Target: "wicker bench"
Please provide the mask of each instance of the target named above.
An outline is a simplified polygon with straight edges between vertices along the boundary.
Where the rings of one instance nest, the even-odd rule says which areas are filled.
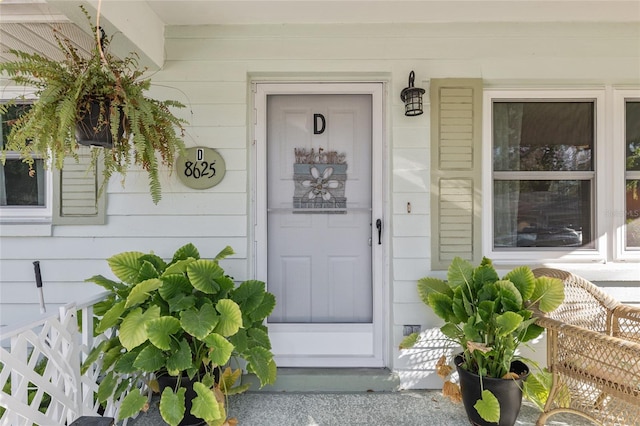
[[[551,415],[561,412],[575,413],[602,425],[640,425],[640,309],[622,304],[609,296],[592,283],[574,274],[556,269],[541,268],[533,271],[536,276],[548,276],[562,279],[565,285],[565,302],[555,311],[546,315],[539,315],[537,323],[547,330],[547,350],[548,368],[553,374],[553,385],[545,408],[536,425],[543,426]]]

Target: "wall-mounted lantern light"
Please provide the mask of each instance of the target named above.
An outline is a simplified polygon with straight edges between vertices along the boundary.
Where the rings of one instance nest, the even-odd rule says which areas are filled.
[[[425,92],[425,89],[419,88],[414,87],[414,80],[415,76],[414,71],[410,71],[409,78],[408,82],[409,86],[403,89],[400,95],[401,99],[405,104],[405,116],[415,116],[423,114],[423,105],[422,96]]]

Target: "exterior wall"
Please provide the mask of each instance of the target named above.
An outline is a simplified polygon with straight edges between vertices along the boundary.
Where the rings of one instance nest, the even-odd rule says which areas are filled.
[[[429,137],[430,132],[428,94],[423,116],[405,117],[399,93],[407,84],[409,72],[415,70],[416,86],[427,88],[430,78],[481,78],[488,87],[575,87],[600,88],[606,85],[640,87],[640,28],[635,24],[499,24],[375,25],[307,25],[172,27],[166,30],[166,61],[162,70],[153,75],[152,96],[180,100],[189,106],[180,114],[190,121],[186,144],[215,147],[226,160],[227,173],[221,184],[204,192],[184,188],[175,175],[163,177],[163,200],[156,206],[150,201],[145,176],[131,171],[123,188],[118,177],[111,180],[108,190],[106,226],[55,226],[47,236],[9,236],[3,224],[0,245],[0,324],[13,323],[38,312],[31,260],[41,260],[46,300],[50,308],[99,291],[97,287],[82,281],[95,274],[109,274],[105,258],[122,251],[151,251],[169,258],[174,249],[187,242],[194,242],[203,255],[213,255],[228,244],[238,253],[223,264],[238,281],[252,277],[253,270],[251,223],[252,142],[253,116],[251,81],[382,81],[387,83],[385,128],[388,184],[389,237],[387,281],[384,285],[389,294],[389,366],[399,373],[406,387],[441,387],[441,381],[432,373],[440,342],[434,339],[428,348],[398,353],[397,346],[402,337],[402,324],[419,324],[431,336],[439,323],[417,298],[416,280],[427,275],[445,276],[442,271],[430,272]],[[640,303],[640,263],[625,265],[595,265],[583,271],[629,302]],[[29,225],[12,225],[11,232],[27,235]]]

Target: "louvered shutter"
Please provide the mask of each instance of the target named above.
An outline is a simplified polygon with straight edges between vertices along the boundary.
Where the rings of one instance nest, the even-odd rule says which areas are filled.
[[[446,269],[453,258],[459,256],[477,264],[481,259],[481,169],[482,79],[432,79],[430,83],[431,111],[431,195],[432,231],[432,270]]]
[[[53,225],[92,225],[105,223],[105,194],[98,195],[101,176],[100,170],[89,169],[91,157],[90,148],[82,146],[78,150],[79,162],[72,158],[66,158],[63,169],[54,171],[53,176],[54,180],[53,195]]]

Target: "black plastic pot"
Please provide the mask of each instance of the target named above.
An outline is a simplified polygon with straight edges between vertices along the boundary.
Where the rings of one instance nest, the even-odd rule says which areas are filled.
[[[463,369],[459,366],[463,361],[462,355],[457,355],[454,360],[460,379],[460,385],[463,403],[469,420],[473,425],[482,426],[514,426],[521,407],[523,383],[529,373],[529,369],[527,365],[520,361],[514,361],[511,365],[510,371],[519,375],[519,379],[503,379],[483,377],[481,386],[480,377],[476,374]],[[482,389],[491,391],[498,400],[500,404],[500,419],[498,423],[488,422],[481,418],[474,407],[476,403],[481,397]]]
[[[161,395],[164,388],[169,387],[175,390],[178,379],[180,379],[180,386],[186,388],[185,399],[185,415],[183,419],[179,424],[179,426],[188,426],[203,425],[207,423],[202,419],[194,416],[190,413],[192,405],[192,400],[197,397],[197,395],[193,388],[193,382],[198,380],[197,379],[191,380],[186,376],[179,377],[166,375],[163,375],[157,378]]]
[[[100,105],[98,102],[93,102],[90,107],[90,111],[83,116],[82,120],[77,122],[76,127],[75,136],[77,141],[80,145],[91,146],[97,146],[107,148],[113,148],[113,138],[111,132],[111,127],[108,121],[110,117],[104,117],[108,122],[99,123]],[[118,138],[121,138],[124,132],[124,128],[121,121],[118,131]],[[104,107],[108,110],[109,106]]]

